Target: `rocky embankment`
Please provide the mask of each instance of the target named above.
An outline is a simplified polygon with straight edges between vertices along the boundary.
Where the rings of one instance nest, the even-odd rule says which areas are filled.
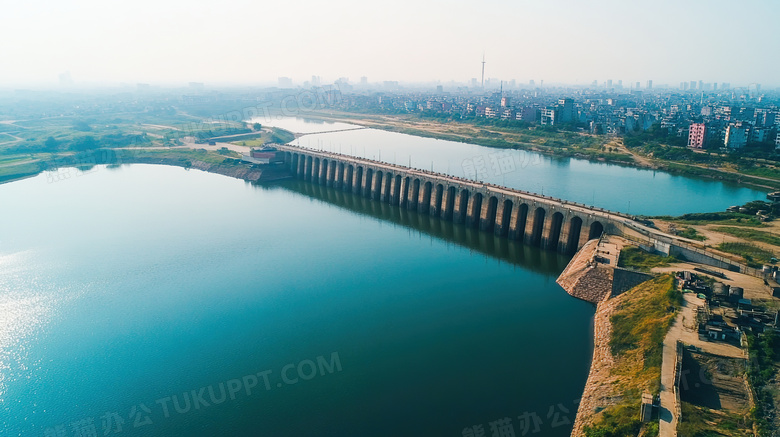
[[[587,242],[569,263],[556,282],[571,295],[580,299],[597,304],[610,296],[612,292],[612,284],[615,270],[596,261],[599,241],[594,239]]]
[[[586,243],[569,263],[556,282],[571,295],[597,305],[596,313],[594,317],[594,349],[589,373],[585,388],[579,404],[571,436],[583,436],[584,427],[592,423],[595,413],[614,402],[615,393],[613,389],[616,380],[611,374],[614,362],[609,345],[611,329],[610,317],[619,300],[611,299],[614,274],[614,268],[597,262],[599,245],[599,240],[594,239]]]
[[[611,330],[610,317],[619,303],[619,299],[608,299],[598,303],[596,313],[594,317],[594,347],[592,361],[586,384],[578,408],[571,436],[576,437],[584,436],[584,426],[594,423],[595,414],[610,405],[616,404],[618,400],[615,388],[618,382],[618,377],[612,374],[615,363],[609,345]]]

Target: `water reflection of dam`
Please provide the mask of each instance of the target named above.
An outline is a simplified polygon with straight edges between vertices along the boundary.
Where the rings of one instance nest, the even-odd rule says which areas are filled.
[[[512,240],[459,223],[443,220],[437,217],[402,208],[351,193],[299,180],[289,180],[277,185],[266,186],[270,189],[282,188],[350,211],[354,213],[402,226],[420,234],[422,238],[429,237],[452,243],[492,257],[508,263],[542,273],[558,274],[566,265],[569,258],[561,254],[528,245],[516,240]]]

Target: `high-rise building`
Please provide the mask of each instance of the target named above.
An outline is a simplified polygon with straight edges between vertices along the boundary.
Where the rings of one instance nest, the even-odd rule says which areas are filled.
[[[500,102],[500,106],[502,107],[506,107],[510,106],[510,97],[502,97]]]
[[[360,84],[363,86],[367,86],[368,84],[368,80],[366,76],[362,76],[360,80]]]
[[[545,125],[555,125],[559,120],[559,110],[555,107],[547,107],[549,108],[544,108],[540,110],[540,124]]]
[[[701,123],[694,123],[690,125],[689,130],[688,147],[701,149],[703,147],[705,136],[705,130],[706,132],[705,124]]]
[[[532,78],[530,81],[529,79],[529,86],[533,87],[534,85],[535,87],[535,82]]]
[[[573,99],[569,98],[563,98],[558,101],[559,112],[559,116],[560,122],[564,123],[568,123],[573,121]]]
[[[746,123],[738,122],[731,124],[727,127],[724,140],[724,144],[727,148],[734,149],[740,149],[745,147],[750,136],[750,126]]]
[[[613,84],[611,79],[608,79],[607,82],[607,88],[610,89],[611,89]]]
[[[647,89],[652,89],[653,85],[653,81],[652,80],[648,80],[647,83]]]
[[[697,85],[696,81],[691,81],[689,82],[690,90],[696,90],[696,85]]]
[[[278,84],[279,88],[292,88],[293,86],[293,82],[291,78],[287,77],[279,77],[278,80]]]
[[[698,90],[704,90],[704,85],[703,80],[699,80],[698,83]]]
[[[775,123],[776,118],[775,114],[772,110],[763,108],[756,108],[754,115],[755,119],[754,122],[755,126],[764,127],[772,127]]]
[[[636,83],[636,89],[640,89],[640,83],[638,80]]]

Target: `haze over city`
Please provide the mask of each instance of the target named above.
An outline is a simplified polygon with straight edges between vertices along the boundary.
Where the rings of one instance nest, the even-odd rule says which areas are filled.
[[[333,1],[291,0],[6,0],[0,18],[0,435],[24,437],[268,436],[465,437],[768,437],[780,435],[780,93],[777,22],[780,0],[697,0]]]
[[[461,83],[480,76],[482,55],[486,56],[486,77],[527,83],[530,79],[547,83],[586,84],[608,80],[676,85],[683,81],[728,82],[738,87],[760,82],[765,88],[777,86],[778,57],[771,54],[780,41],[775,28],[780,2],[755,0],[737,3],[719,0],[678,2],[669,0],[635,3],[606,0],[583,2],[570,0],[501,2],[493,0],[484,2],[449,1],[415,2],[404,0],[377,4],[343,0],[325,4],[311,1],[279,2],[229,1],[160,1],[37,0],[6,4],[0,20],[0,37],[5,43],[0,48],[0,86],[56,85],[61,74],[68,72],[76,85],[132,83],[179,84],[195,81],[213,84],[274,84],[278,76],[291,77],[298,84],[316,74],[328,82],[344,76],[355,82],[365,75],[372,82],[395,80],[410,82],[454,81]]]

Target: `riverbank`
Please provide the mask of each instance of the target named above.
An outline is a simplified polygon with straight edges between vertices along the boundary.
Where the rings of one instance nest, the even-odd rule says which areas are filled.
[[[545,132],[533,135],[527,131],[451,121],[445,122],[428,119],[416,119],[409,116],[334,112],[322,113],[316,112],[305,117],[327,121],[345,122],[387,131],[451,141],[472,143],[488,147],[521,149],[561,158],[574,158],[644,169],[659,170],[673,174],[724,181],[747,187],[770,191],[780,189],[780,180],[736,172],[729,169],[713,168],[687,163],[663,160],[639,154],[626,148],[620,139],[573,132]]]
[[[616,267],[625,241],[618,237],[608,237],[587,242],[570,262],[556,281],[572,296],[596,304],[596,310],[593,321],[593,350],[589,374],[580,400],[571,435],[577,437],[613,432],[605,435],[658,435],[658,421],[643,423],[639,420],[639,400],[643,393],[659,394],[663,356],[660,344],[667,332],[675,313],[668,310],[680,305],[671,275],[667,274],[654,278],[649,275]]]
[[[571,435],[573,437],[580,437],[585,435],[584,428],[593,426],[596,417],[594,413],[611,406],[616,406],[619,400],[616,388],[620,378],[612,373],[615,367],[615,361],[610,351],[609,344],[612,331],[610,320],[618,304],[617,299],[603,301],[598,303],[593,321],[593,353],[589,372],[584,390],[580,400]]]
[[[165,165],[186,168],[191,168],[244,180],[250,182],[268,182],[292,178],[290,172],[285,167],[251,165],[234,158],[203,150],[177,149],[142,150],[136,149],[99,149],[92,152],[66,156],[51,160],[38,162],[35,171],[26,171],[22,174],[10,174],[6,179],[0,179],[0,184],[8,183],[37,176],[45,171],[57,171],[68,168],[73,168],[87,172],[96,165],[106,165],[113,166],[129,164],[144,164]]]

